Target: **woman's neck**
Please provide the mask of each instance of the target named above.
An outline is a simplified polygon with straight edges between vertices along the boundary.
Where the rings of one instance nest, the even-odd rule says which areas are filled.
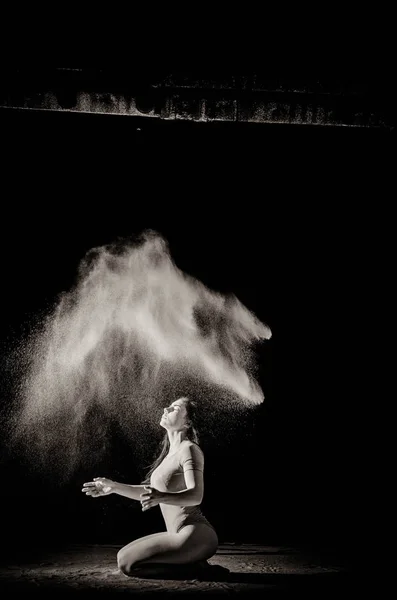
[[[182,442],[186,439],[186,435],[185,431],[181,430],[179,431],[167,431],[170,444],[169,452],[171,453],[176,451],[179,447]]]

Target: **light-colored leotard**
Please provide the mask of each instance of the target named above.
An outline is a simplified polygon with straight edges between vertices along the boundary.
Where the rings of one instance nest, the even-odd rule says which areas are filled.
[[[199,446],[192,442],[186,440],[181,443],[180,448],[174,453],[167,455],[161,463],[151,475],[150,485],[162,492],[177,492],[186,489],[186,485],[184,473],[189,470],[204,471],[204,456]],[[203,515],[199,505],[195,506],[181,506],[160,504],[160,508],[167,528],[168,533],[178,533],[184,526],[197,523],[204,523],[212,528],[211,525]]]

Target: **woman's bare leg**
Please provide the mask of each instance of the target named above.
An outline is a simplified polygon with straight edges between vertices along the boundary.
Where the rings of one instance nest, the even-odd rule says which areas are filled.
[[[206,560],[215,554],[218,546],[218,540],[215,531],[204,524],[187,525],[178,533],[172,533],[164,532],[150,535],[134,541],[122,548],[117,555],[119,569],[126,575],[130,574],[134,566],[156,563],[174,565],[190,564],[196,562]]]

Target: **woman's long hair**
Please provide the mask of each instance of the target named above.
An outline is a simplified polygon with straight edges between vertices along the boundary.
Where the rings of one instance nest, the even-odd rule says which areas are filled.
[[[187,399],[186,404],[188,426],[186,430],[186,436],[188,440],[198,445],[199,443],[199,436],[196,424],[197,419],[196,414],[197,405],[189,399]],[[150,466],[145,478],[142,484],[150,484],[151,475],[154,471],[162,462],[169,451],[170,445],[168,433],[166,432],[160,444],[159,453],[157,457]]]

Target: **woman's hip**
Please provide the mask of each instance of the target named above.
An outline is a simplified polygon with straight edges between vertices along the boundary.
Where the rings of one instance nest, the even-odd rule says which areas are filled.
[[[197,523],[185,523],[180,526],[177,532],[177,535],[186,539],[192,540],[193,539],[199,544],[204,544],[215,548],[214,553],[219,544],[218,537],[214,528],[208,523],[199,522]]]

